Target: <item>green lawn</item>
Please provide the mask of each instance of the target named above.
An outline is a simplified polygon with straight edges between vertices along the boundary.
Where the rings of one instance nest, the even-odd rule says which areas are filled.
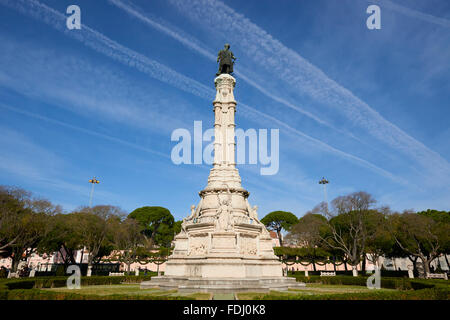
[[[183,294],[177,292],[177,290],[161,290],[156,288],[140,289],[139,284],[122,284],[118,285],[102,285],[82,286],[82,288],[78,290],[70,289],[64,287],[60,288],[42,289],[55,292],[66,292],[90,295],[102,296],[118,294],[132,296],[151,296],[155,297],[174,296],[182,296],[197,300],[207,300],[211,298],[211,294],[207,293]],[[328,285],[312,283],[307,285],[307,287],[296,289],[292,289],[288,291],[271,291],[272,294],[283,295],[311,295],[330,294],[351,293],[355,293],[355,294],[372,291],[367,288],[359,286],[339,285]],[[266,295],[266,293],[238,293],[237,296],[239,300],[252,300]],[[214,294],[214,300],[234,300],[234,295],[232,294]],[[376,291],[396,291],[391,289],[382,289]]]
[[[82,286],[81,289],[70,289],[63,287],[59,288],[41,289],[56,292],[66,292],[91,295],[101,296],[118,294],[122,295],[137,296],[151,296],[155,297],[174,296],[179,296],[188,297],[194,300],[208,300],[211,298],[211,294],[207,293],[181,294],[176,291],[178,290],[161,290],[156,288],[144,289],[140,289],[140,284],[121,284],[117,285],[102,285]]]
[[[360,292],[361,293],[373,292],[373,290],[366,288],[368,287],[345,285],[329,285],[314,283],[308,283],[306,287],[295,289],[291,289],[287,291],[271,291],[270,294],[274,294],[283,296],[310,295],[326,295],[333,294],[354,293],[356,298]],[[268,294],[266,293],[257,293],[247,292],[245,293],[238,293],[237,296],[239,300],[250,300],[259,299]],[[391,289],[377,289],[376,292],[391,292],[397,290]]]
[[[100,285],[84,285],[78,290],[71,290],[61,285],[65,285],[64,279],[57,279],[53,281],[35,279],[31,280],[27,279],[22,281],[10,280],[8,286],[0,281],[0,285],[5,287],[3,298],[0,287],[0,299],[21,300],[27,299],[48,300],[76,300],[80,299],[97,300],[114,299],[133,300],[137,299],[164,300],[184,299],[193,300],[233,300],[235,294],[185,293],[181,293],[176,290],[161,290],[157,288],[141,289],[139,283],[120,283],[123,279],[101,278],[91,278],[84,281],[109,283]],[[285,291],[272,291],[268,293],[253,292],[236,294],[238,300],[258,300],[262,299],[277,300],[336,300],[446,300],[450,300],[450,293],[448,281],[416,280],[412,281],[407,279],[383,279],[382,284],[393,289],[384,288],[371,290],[362,285],[355,285],[355,279],[350,277],[339,279],[321,279],[321,281],[350,281],[354,283],[348,285],[320,283],[307,283],[305,287],[298,288]]]

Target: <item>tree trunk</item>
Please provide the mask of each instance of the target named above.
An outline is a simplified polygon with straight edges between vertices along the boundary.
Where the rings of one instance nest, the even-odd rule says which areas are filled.
[[[83,262],[84,252],[84,246],[81,253],[80,264],[80,266]]]
[[[283,245],[281,235],[281,229],[277,229],[277,233],[281,248]]]
[[[91,253],[89,253],[88,260],[88,270],[91,269],[92,269],[93,261],[93,257]]]
[[[158,224],[156,225],[155,225],[152,233],[150,239],[150,245],[152,248],[155,242],[155,237],[159,227],[159,224]]]
[[[347,264],[346,260],[345,262],[344,260],[344,265],[346,273],[348,271]]]
[[[425,276],[426,277],[429,272],[430,274],[430,260],[426,258],[422,258],[421,256],[421,258],[423,265]]]
[[[408,259],[413,263],[413,271],[414,275],[418,275],[417,264],[416,264],[418,257],[416,257],[410,258],[412,257],[408,255]]]
[[[366,268],[366,254],[364,253],[362,254],[363,258],[361,269],[362,274],[365,274]]]
[[[75,258],[72,250],[67,248],[64,243],[63,245],[62,243],[62,249],[65,251],[63,252],[62,253],[61,248],[59,251],[63,260],[65,264],[76,264],[76,258]]]
[[[14,273],[18,271],[18,266],[20,262],[20,258],[16,258],[16,254],[12,259],[11,268],[11,272],[13,273],[14,271]]]
[[[316,253],[315,253],[316,251],[314,247],[313,250],[313,258],[312,256],[313,270],[316,271],[317,271],[315,261]]]

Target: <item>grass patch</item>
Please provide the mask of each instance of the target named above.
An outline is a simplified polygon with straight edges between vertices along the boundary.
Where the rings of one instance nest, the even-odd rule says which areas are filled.
[[[373,291],[365,287],[360,286],[344,285],[325,285],[317,283],[312,283],[302,288],[289,289],[288,291],[270,291],[270,293],[254,293],[248,292],[242,293],[238,293],[237,296],[239,300],[257,300],[261,299],[266,296],[281,296],[286,297],[302,295],[307,296],[314,296],[340,294],[355,294],[356,297],[359,293],[371,292]],[[384,292],[388,291],[396,291],[389,289],[381,289],[379,290]]]
[[[211,300],[212,296],[212,294],[210,293],[192,293],[194,294],[185,295],[185,297],[187,297],[193,300]]]
[[[119,284],[117,285],[103,285],[83,286],[79,289],[69,289],[65,287],[58,288],[42,289],[47,291],[74,293],[82,294],[103,295],[121,294],[138,295],[151,295],[158,294],[159,290],[155,288],[145,289],[140,289],[140,284]]]
[[[155,288],[141,289],[139,284],[120,284],[116,285],[105,285],[83,286],[79,289],[58,288],[42,289],[46,291],[62,293],[70,293],[82,295],[91,295],[93,299],[98,296],[137,296],[153,298],[180,297],[196,300],[209,300],[211,296],[209,293],[204,293],[182,294],[175,290],[162,290]]]
[[[140,289],[140,282],[150,280],[151,276],[128,276],[110,277],[95,276],[91,277],[82,277],[80,290],[66,288],[67,277],[47,277],[16,279],[0,279],[0,300],[181,300],[209,300],[214,296],[209,293],[181,293],[176,290],[161,290],[157,288]],[[306,282],[306,287],[293,289],[286,291],[273,291],[269,293],[245,292],[236,294],[239,300],[325,300],[445,300],[450,300],[450,286],[447,280],[432,280],[382,277],[381,282],[382,289],[376,290],[371,290],[366,287],[367,277],[354,277],[346,276],[326,277],[312,276],[308,277],[296,276],[297,281]],[[215,294],[213,299],[220,300],[227,300],[235,298],[227,295]]]
[[[215,293],[213,296],[213,300],[234,300],[234,293]]]
[[[261,300],[266,294],[267,293],[255,292],[243,292],[239,293],[236,293],[237,299],[240,300]]]

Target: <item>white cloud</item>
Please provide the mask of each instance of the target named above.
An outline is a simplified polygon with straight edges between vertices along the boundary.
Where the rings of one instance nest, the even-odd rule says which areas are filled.
[[[191,35],[175,27],[160,19],[157,22],[155,17],[150,17],[148,13],[143,14],[143,10],[130,3],[125,3],[119,0],[107,0],[111,3],[122,9],[135,18],[140,20],[146,24],[167,35],[178,41],[184,45],[212,61],[216,61],[217,56],[213,54],[210,48],[208,48],[197,39]],[[298,106],[293,104],[281,97],[271,93],[270,88],[264,88],[249,77],[245,71],[236,71],[235,74],[256,89],[265,95],[278,102],[281,103],[290,108],[297,111],[306,116],[325,126],[332,127],[332,125],[328,123],[321,118],[313,114]],[[240,66],[240,70],[244,70],[246,69]]]
[[[23,115],[54,124],[80,132],[103,139],[132,148],[136,150],[142,151],[156,155],[162,157],[171,159],[169,155],[150,148],[144,147],[140,145],[115,137],[91,130],[77,126],[61,121],[54,119],[49,118],[38,114],[26,111],[0,103],[0,108],[4,108],[11,111],[16,112]]]
[[[239,46],[244,54],[262,69],[283,81],[290,90],[303,94],[324,105],[330,110],[345,117],[354,126],[364,130],[384,144],[414,160],[425,170],[424,175],[431,175],[435,177],[445,176],[450,179],[450,164],[436,152],[430,149],[384,118],[366,103],[357,97],[350,91],[331,79],[321,70],[294,51],[286,46],[241,14],[221,2],[213,0],[202,0],[198,1],[186,0],[181,1],[171,0],[169,1],[181,10],[179,11],[217,36],[225,38]]]
[[[380,4],[381,8],[387,8],[407,16],[422,20],[427,22],[445,27],[450,28],[450,20],[443,18],[434,16],[430,14],[425,13],[400,5],[388,0],[370,0],[371,3],[376,3]]]
[[[76,33],[67,32],[65,25],[65,16],[59,12],[35,0],[26,1],[22,0],[13,1],[7,0],[0,0],[1,3],[32,17],[44,22],[81,42],[87,46],[113,59],[147,74],[152,77],[182,90],[200,97],[209,100],[214,96],[214,90],[159,63],[121,45],[85,25]],[[343,157],[391,179],[402,184],[402,179],[396,177],[387,171],[365,160],[332,147],[327,144],[309,136],[302,132],[273,117],[244,104],[240,105],[250,111],[252,119],[256,115],[264,118],[276,123],[302,138],[318,144],[318,147]],[[67,97],[67,91],[65,97]]]
[[[161,20],[160,18],[157,22],[155,18],[143,13],[142,9],[138,8],[132,4],[117,0],[109,0],[109,2],[124,10],[133,17],[137,18],[146,24],[168,35],[194,51],[211,60],[216,60],[216,56],[197,39],[192,36]],[[240,102],[240,106],[248,110],[246,116],[252,117],[256,114],[272,122],[277,124],[286,129],[290,132],[314,143],[319,148],[336,154],[376,172],[398,183],[407,184],[405,180],[399,178],[387,171],[378,167],[367,161],[332,147],[325,143],[317,139],[313,138],[281,121],[276,118],[255,109]],[[280,97],[270,92],[270,88],[264,88],[246,75],[245,72],[236,71],[236,74],[252,86],[272,99],[313,119],[319,123],[326,126],[331,127],[337,131],[344,132],[334,127],[320,118]],[[354,138],[358,140],[358,138],[350,134]]]
[[[50,189],[56,191],[59,197],[65,196],[69,193],[88,198],[90,188],[87,183],[87,179],[83,179],[84,185],[75,183],[80,180],[80,174],[76,174],[76,168],[70,166],[66,161],[56,154],[48,150],[18,131],[4,126],[0,126],[0,148],[2,151],[0,155],[0,171],[14,177],[13,181],[20,181],[24,186],[34,182],[39,186],[38,190],[46,190]],[[96,200],[110,203],[113,201],[125,203],[127,200],[120,195],[104,190],[98,190],[96,193]],[[64,180],[58,178],[64,176]],[[79,205],[86,205],[85,202]]]

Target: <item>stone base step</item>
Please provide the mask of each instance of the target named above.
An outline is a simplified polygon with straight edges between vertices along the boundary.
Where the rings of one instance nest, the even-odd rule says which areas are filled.
[[[142,282],[140,286],[143,289],[157,287],[161,289],[171,290],[176,289],[180,292],[206,292],[221,293],[244,292],[268,292],[272,290],[284,291],[290,288],[298,288],[305,287],[305,283],[296,282],[295,278],[284,277],[268,278],[246,278],[242,279],[230,278],[189,278],[162,276],[160,277],[154,277],[149,281]]]

